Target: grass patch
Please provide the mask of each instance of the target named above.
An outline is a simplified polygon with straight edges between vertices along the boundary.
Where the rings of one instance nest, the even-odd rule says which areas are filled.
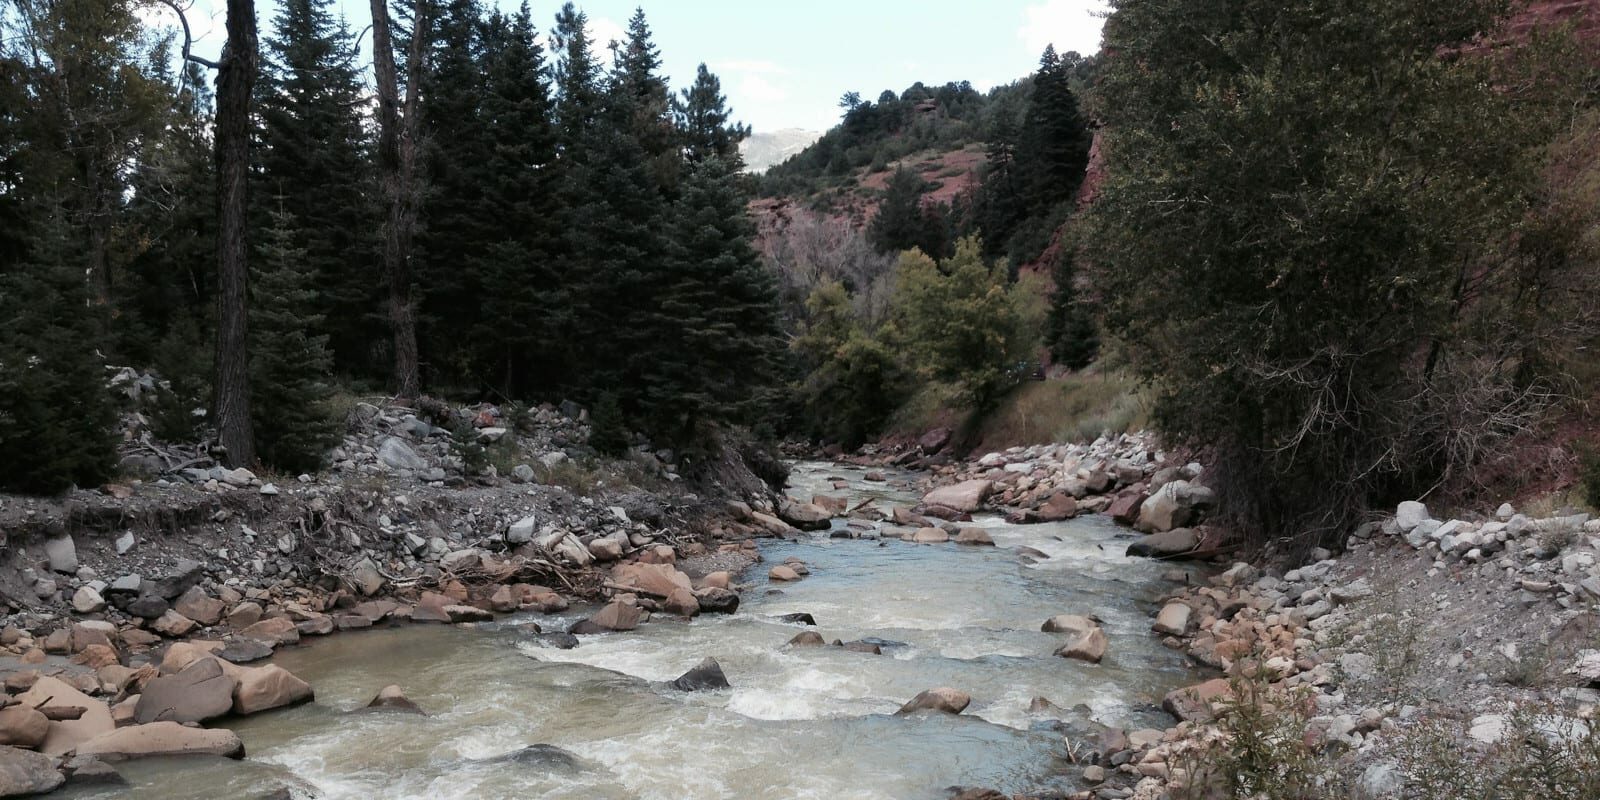
[[[1107,433],[1116,434],[1139,430],[1149,422],[1147,403],[1133,380],[1117,373],[1071,375],[1059,380],[1025,382],[1012,391],[982,424],[979,435],[980,449],[995,450],[1012,446],[1048,442],[1087,442]]]

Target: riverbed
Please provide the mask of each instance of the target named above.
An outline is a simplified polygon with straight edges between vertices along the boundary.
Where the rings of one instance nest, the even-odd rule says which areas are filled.
[[[1196,680],[1184,659],[1149,634],[1150,614],[1169,566],[1122,556],[1127,535],[1101,516],[1019,527],[985,516],[970,523],[988,529],[997,546],[917,545],[896,540],[831,538],[827,531],[763,544],[764,563],[746,572],[739,613],[680,622],[660,616],[633,632],[585,636],[577,649],[561,650],[539,643],[526,622],[558,631],[589,610],[558,616],[514,615],[475,628],[420,625],[341,634],[280,651],[273,661],[313,684],[314,704],[222,723],[236,730],[246,744],[246,760],[135,761],[118,766],[132,787],[66,793],[72,798],[257,798],[287,788],[293,798],[584,798],[668,800],[683,798],[942,798],[952,786],[989,787],[1005,792],[1073,788],[1078,771],[1051,719],[1089,716],[1102,723],[1132,728],[1169,725],[1156,706],[1166,691]],[[867,482],[861,469],[802,462],[791,479],[791,495],[848,495],[852,505],[871,499],[881,508],[915,504],[910,475],[889,473],[887,482]],[[1110,639],[1109,655],[1097,666],[1052,656],[1063,637],[1039,631],[1043,620],[1060,613],[1096,614]],[[974,698],[964,715],[892,715],[901,704],[926,688],[960,688]],[[785,648],[786,641],[807,627],[778,619],[799,611],[811,614],[827,641],[872,639],[881,656],[829,647]],[[684,694],[664,685],[708,655],[720,661],[732,690]],[[396,684],[429,715],[357,713],[382,686]],[[792,555],[806,561],[812,574],[796,584],[768,583],[766,569]],[[1030,714],[1035,697],[1047,698],[1058,708]],[[533,744],[553,747],[506,757]]]

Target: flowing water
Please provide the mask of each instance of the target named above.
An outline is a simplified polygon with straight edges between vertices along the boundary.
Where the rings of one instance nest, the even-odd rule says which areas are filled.
[[[287,786],[298,798],[660,798],[940,798],[948,786],[985,786],[1007,792],[1072,787],[1064,740],[1028,710],[1031,698],[1044,696],[1063,709],[1083,703],[1100,722],[1135,728],[1165,725],[1154,705],[1167,690],[1193,680],[1179,655],[1162,648],[1147,628],[1163,565],[1124,558],[1120,530],[1095,515],[1059,524],[1011,526],[998,519],[978,518],[999,546],[981,548],[809,536],[798,542],[767,542],[737,615],[651,621],[635,632],[583,637],[581,647],[564,651],[542,646],[516,624],[534,620],[550,631],[578,618],[513,617],[476,629],[418,626],[342,634],[280,652],[275,661],[314,685],[315,703],[230,722],[245,742],[248,758],[129,762],[119,767],[133,787],[71,794],[74,798],[255,798]],[[903,484],[864,483],[862,470],[803,462],[792,477],[793,495],[832,494],[907,506],[916,501]],[[1063,638],[1038,630],[1045,618],[1062,613],[1098,614],[1111,643],[1105,662],[1094,666],[1051,656]],[[883,655],[782,645],[804,627],[775,619],[792,612],[810,612],[827,640],[884,639]],[[920,691],[937,686],[959,687],[974,698],[966,714],[892,716],[897,707]],[[662,685],[709,655],[721,662],[733,690],[689,694]],[[351,713],[390,683],[400,685],[429,715]],[[765,569],[793,554],[808,562],[813,574],[797,584],[768,585]],[[497,758],[534,744],[554,745],[576,757]],[[1036,563],[1018,550],[1024,546],[1049,555]],[[832,490],[830,475],[850,481],[845,492]]]

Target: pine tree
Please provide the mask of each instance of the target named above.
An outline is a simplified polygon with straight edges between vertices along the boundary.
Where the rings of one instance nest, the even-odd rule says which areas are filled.
[[[671,97],[666,80],[660,73],[662,64],[660,54],[642,8],[636,9],[628,24],[625,39],[617,44],[609,91],[613,95],[625,95],[632,108],[630,116],[624,123],[644,154],[650,173],[658,188],[669,193],[675,188],[678,179],[680,159],[675,147],[676,137],[671,112]]]
[[[1097,357],[1099,348],[1099,334],[1091,310],[1081,296],[1076,282],[1077,278],[1075,249],[1064,248],[1057,256],[1052,272],[1055,288],[1051,298],[1046,324],[1045,341],[1055,362],[1077,371],[1087,366]]]
[[[484,205],[494,227],[482,278],[487,288],[483,318],[473,339],[492,362],[481,370],[509,397],[526,397],[550,393],[552,373],[558,366],[558,352],[565,326],[563,289],[555,263],[562,233],[557,198],[560,180],[549,90],[544,77],[544,52],[537,39],[526,3],[513,18],[494,13],[486,29],[484,117],[490,149],[485,173],[490,182],[481,188]]]
[[[880,252],[897,252],[915,248],[924,241],[924,226],[926,221],[922,206],[926,183],[913,171],[901,165],[889,178],[883,199],[868,229],[869,237]]]
[[[290,213],[280,210],[272,214],[273,226],[266,230],[253,273],[251,316],[252,334],[250,374],[257,453],[265,464],[287,471],[309,471],[318,468],[327,449],[337,441],[339,426],[328,407],[333,359],[327,347],[329,336],[318,333],[324,321],[315,312],[315,293],[305,251],[294,244],[303,237]]]
[[[555,109],[558,141],[563,157],[570,162],[581,162],[584,149],[600,112],[601,101],[600,68],[594,56],[593,44],[587,32],[587,16],[567,1],[558,14],[551,41],[559,53],[554,69],[556,96]]]
[[[1046,216],[1051,209],[1073,198],[1084,177],[1091,138],[1071,87],[1070,65],[1061,62],[1052,46],[1047,46],[1034,79],[1033,90],[1020,134],[1020,161],[1023,195],[1030,217]]]
[[[375,280],[377,204],[372,199],[373,178],[369,137],[361,120],[365,94],[355,39],[343,20],[332,16],[332,0],[285,0],[273,21],[274,33],[265,40],[257,168],[262,196],[279,198],[297,219],[295,247],[304,252],[306,270],[316,291],[312,302],[329,335],[338,368],[362,375],[383,375],[387,366],[373,358],[373,344],[382,340],[383,324],[378,315],[380,282]],[[271,222],[268,213],[256,213],[256,226],[267,227]]]
[[[674,101],[674,112],[685,159],[691,164],[698,164],[712,158],[719,158],[729,162],[739,158],[739,144],[751,134],[751,127],[733,121],[721,88],[720,80],[702,63],[698,67],[695,81],[690,88],[681,91],[681,98]]]

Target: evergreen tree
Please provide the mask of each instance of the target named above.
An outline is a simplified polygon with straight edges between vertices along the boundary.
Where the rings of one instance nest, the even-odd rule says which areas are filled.
[[[624,123],[644,155],[652,178],[662,191],[672,192],[678,179],[680,158],[675,146],[677,138],[671,114],[672,108],[670,92],[665,78],[661,76],[661,57],[642,9],[637,7],[628,24],[625,40],[617,43],[609,90],[610,95],[624,95],[631,106],[631,114]]]
[[[1074,249],[1064,248],[1057,256],[1052,272],[1054,290],[1046,323],[1045,340],[1055,362],[1074,370],[1085,368],[1097,357],[1099,348],[1099,335],[1091,310],[1081,296],[1076,282],[1077,274]]]
[[[868,229],[869,237],[880,252],[899,252],[917,247],[924,237],[924,217],[921,203],[927,185],[916,173],[901,165],[889,178],[882,201]]]
[[[276,197],[296,218],[294,247],[304,253],[306,271],[315,290],[312,300],[316,314],[323,319],[339,369],[366,375],[382,375],[388,366],[374,357],[373,345],[383,339],[383,320],[378,316],[380,281],[375,280],[377,208],[371,194],[373,183],[369,138],[361,118],[366,92],[358,63],[355,37],[332,11],[332,0],[284,0],[273,21],[273,32],[265,41],[263,79],[260,84],[260,146],[257,151],[259,183],[263,197]],[[257,213],[256,225],[266,227],[272,223],[268,214]]]
[[[310,471],[320,466],[324,453],[338,440],[339,424],[328,407],[333,359],[327,348],[328,335],[319,333],[323,320],[313,311],[316,292],[312,287],[306,252],[294,244],[302,238],[291,215],[281,210],[272,214],[273,226],[266,231],[253,272],[251,315],[252,333],[250,375],[257,454],[265,464],[287,471]]]
[[[586,15],[567,1],[558,14],[552,36],[552,43],[559,53],[554,68],[556,96],[555,111],[558,143],[564,158],[570,162],[582,162],[585,146],[596,123],[601,107],[600,68],[594,56],[593,45],[588,33]]]
[[[1018,168],[1016,156],[1018,130],[1010,114],[1001,114],[996,118],[986,146],[986,166],[983,180],[978,190],[978,205],[975,222],[983,238],[986,255],[992,256],[1005,251],[1005,246],[1019,226],[1026,212],[1022,196],[1023,177]]]
[[[681,91],[681,98],[674,102],[674,109],[684,157],[690,164],[697,164],[712,158],[720,158],[727,161],[739,158],[739,144],[752,133],[749,126],[734,122],[721,90],[720,80],[702,63],[698,67],[695,81],[691,87]]]
[[[1030,216],[1046,216],[1052,208],[1073,198],[1084,177],[1091,139],[1071,87],[1071,65],[1060,61],[1052,45],[1047,47],[1041,58],[1039,70],[1034,77],[1032,94],[1019,136],[1023,196]]]
[[[526,3],[513,18],[494,13],[486,29],[484,116],[490,155],[483,171],[489,181],[481,190],[484,208],[494,227],[482,278],[487,289],[483,315],[473,339],[492,362],[481,370],[509,397],[526,397],[551,391],[551,372],[557,368],[562,337],[571,320],[565,316],[561,277],[555,266],[562,233],[556,194],[560,188],[551,100],[544,76],[544,52],[538,41]]]

